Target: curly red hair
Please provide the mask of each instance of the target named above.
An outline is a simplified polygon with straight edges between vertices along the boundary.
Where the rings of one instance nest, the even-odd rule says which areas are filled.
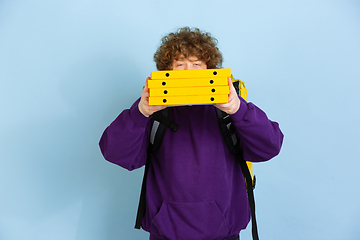
[[[198,28],[190,29],[188,26],[183,28],[179,28],[177,32],[171,33],[162,38],[160,46],[154,55],[154,59],[156,66],[158,70],[171,70],[173,61],[175,60],[179,60],[182,58],[187,58],[190,56],[195,56],[200,60],[206,63],[208,69],[221,68],[222,64],[222,55],[220,51],[216,46],[218,42],[211,34],[206,32],[201,32]]]

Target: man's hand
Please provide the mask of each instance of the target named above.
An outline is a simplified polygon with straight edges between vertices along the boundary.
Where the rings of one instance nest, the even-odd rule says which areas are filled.
[[[152,78],[148,77],[146,80],[142,95],[141,94],[141,99],[138,105],[139,111],[146,117],[148,117],[154,113],[167,107],[166,105],[150,106],[149,105],[149,93],[148,84],[148,80]]]
[[[229,114],[233,114],[237,112],[240,107],[241,102],[232,83],[232,81],[230,77],[228,79],[228,84],[230,89],[229,98],[229,102],[227,103],[220,103],[214,104],[214,106],[223,111]]]

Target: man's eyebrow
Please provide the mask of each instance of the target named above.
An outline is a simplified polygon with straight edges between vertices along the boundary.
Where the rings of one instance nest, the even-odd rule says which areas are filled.
[[[189,59],[190,62],[203,61],[201,60],[197,58],[198,59],[191,60]]]

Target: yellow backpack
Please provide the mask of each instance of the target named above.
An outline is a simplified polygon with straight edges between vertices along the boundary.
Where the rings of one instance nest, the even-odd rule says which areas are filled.
[[[244,82],[239,79],[235,79],[232,74],[231,77],[231,79],[235,88],[237,92],[244,100],[248,101],[248,95],[246,87]],[[252,187],[255,188],[256,180],[256,178],[254,174],[254,170],[252,162],[246,161],[248,167],[251,175],[252,181]]]

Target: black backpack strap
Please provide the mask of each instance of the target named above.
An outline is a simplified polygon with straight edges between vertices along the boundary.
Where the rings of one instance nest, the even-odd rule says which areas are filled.
[[[240,150],[237,146],[238,141],[237,137],[235,133],[235,130],[232,124],[232,120],[230,115],[226,113],[215,107],[216,112],[219,125],[223,138],[229,150],[232,154],[237,155],[239,154]]]
[[[238,145],[238,139],[235,133],[235,130],[232,124],[232,120],[230,115],[222,111],[215,107],[217,117],[220,129],[225,142],[230,152],[235,155],[238,159],[241,167],[242,172],[246,182],[246,186],[249,204],[251,213],[252,223],[252,235],[254,240],[258,240],[259,239],[258,235],[256,218],[255,211],[255,207],[254,192],[253,192],[255,181],[253,181],[248,167],[245,160],[243,159],[243,155]]]
[[[146,198],[146,181],[149,169],[150,160],[151,156],[149,153],[147,156],[143,178],[142,185],[139,202],[138,207],[137,215],[136,217],[135,228],[139,230],[142,225],[142,220],[145,214],[146,208],[146,202],[145,204]]]
[[[136,229],[140,229],[143,217],[144,217],[146,209],[146,182],[150,164],[151,156],[153,152],[157,151],[160,146],[167,128],[169,128],[175,132],[179,129],[179,125],[175,123],[169,118],[172,108],[169,107],[154,113],[151,117],[152,124],[150,134],[150,141],[149,146],[147,152],[147,158],[143,178],[142,185],[139,202],[135,226]]]
[[[253,240],[259,240],[256,217],[255,210],[255,202],[253,188],[252,184],[246,184],[248,199],[250,208],[251,216],[252,228],[252,232]],[[241,169],[247,183],[251,183],[252,181],[251,175],[248,167],[245,160],[243,158],[242,154],[240,154],[236,157],[238,157],[240,163]]]
[[[160,111],[154,113],[151,118],[152,118],[152,125],[150,135],[150,142],[151,152],[155,152],[160,146],[164,135],[167,128],[169,128],[173,131],[176,132],[180,126],[174,122],[170,119],[170,112],[173,109],[168,107]]]

